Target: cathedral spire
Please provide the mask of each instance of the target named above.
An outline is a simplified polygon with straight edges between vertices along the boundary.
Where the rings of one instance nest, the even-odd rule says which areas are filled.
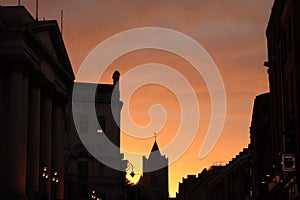
[[[159,151],[159,150],[156,140],[156,134],[158,133],[154,133],[155,140],[152,148],[151,152]]]

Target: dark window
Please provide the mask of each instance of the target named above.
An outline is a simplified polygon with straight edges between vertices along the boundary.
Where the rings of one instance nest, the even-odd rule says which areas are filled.
[[[99,133],[104,133],[102,132],[106,133],[106,120],[104,116],[99,116],[101,117],[98,117],[99,124],[100,126],[98,130],[96,131]]]
[[[80,133],[87,133],[88,131],[88,127],[89,123],[88,120],[88,116],[84,115],[80,115],[80,120],[79,118],[80,122],[79,120],[80,124]]]
[[[82,156],[83,154],[83,153],[80,153],[79,155],[80,157],[78,159],[78,181],[88,181],[88,157],[86,156]],[[85,152],[84,155],[86,155],[86,154]]]

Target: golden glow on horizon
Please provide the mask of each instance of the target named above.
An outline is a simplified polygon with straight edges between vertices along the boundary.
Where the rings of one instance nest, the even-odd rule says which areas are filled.
[[[170,175],[169,179],[170,195],[174,196],[173,191],[178,190],[178,183],[185,174],[197,174],[201,172],[204,167],[208,168],[216,161],[228,161],[243,148],[247,146],[249,140],[248,131],[248,126],[250,122],[252,103],[252,98],[247,106],[239,108],[242,109],[249,108],[249,113],[245,115],[238,112],[232,112],[231,117],[227,118],[223,133],[216,147],[208,157],[203,160],[199,160],[198,155],[199,149],[207,130],[210,117],[210,97],[205,84],[201,77],[195,75],[195,72],[191,65],[181,58],[170,53],[154,50],[145,50],[141,51],[137,51],[124,55],[111,64],[101,82],[110,82],[113,70],[118,69],[121,73],[121,77],[130,69],[143,63],[151,62],[162,63],[171,66],[182,73],[191,83],[194,89],[197,93],[201,113],[198,133],[194,141],[188,150],[179,160],[172,164],[169,168]],[[148,113],[150,106],[157,103],[161,104],[165,107],[168,117],[164,128],[159,133],[157,139],[159,147],[161,148],[168,144],[171,139],[176,136],[176,134],[180,120],[180,109],[179,104],[175,96],[166,88],[155,85],[147,85],[138,89],[132,96],[129,107],[131,115],[135,122],[140,125],[145,125],[149,123],[150,119]],[[121,145],[123,149],[147,155],[150,153],[154,140],[153,136],[147,139],[142,139],[131,137],[122,131],[121,140]],[[125,158],[134,164],[137,175],[133,178],[126,176],[129,180],[135,183],[139,180],[141,169],[141,160],[133,160],[125,155]],[[237,101],[234,98],[228,101]],[[142,73],[137,79],[143,77]],[[230,89],[227,93],[231,93]]]

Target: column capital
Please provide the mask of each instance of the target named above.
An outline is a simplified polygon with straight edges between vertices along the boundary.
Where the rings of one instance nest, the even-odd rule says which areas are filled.
[[[17,56],[15,57],[13,58],[15,59],[11,59],[7,60],[7,59],[3,61],[5,65],[9,66],[8,70],[12,72],[20,72],[24,73],[29,74],[30,70],[31,72],[31,67],[30,63],[23,59],[23,58]]]

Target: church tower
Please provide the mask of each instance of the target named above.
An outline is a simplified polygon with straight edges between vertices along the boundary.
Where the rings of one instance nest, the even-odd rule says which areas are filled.
[[[150,154],[148,158],[147,159],[144,155],[143,158],[143,174],[141,182],[142,187],[143,185],[145,199],[150,200],[167,200],[169,195],[168,190],[168,159],[166,156],[162,155],[160,151],[155,136],[155,140]]]

